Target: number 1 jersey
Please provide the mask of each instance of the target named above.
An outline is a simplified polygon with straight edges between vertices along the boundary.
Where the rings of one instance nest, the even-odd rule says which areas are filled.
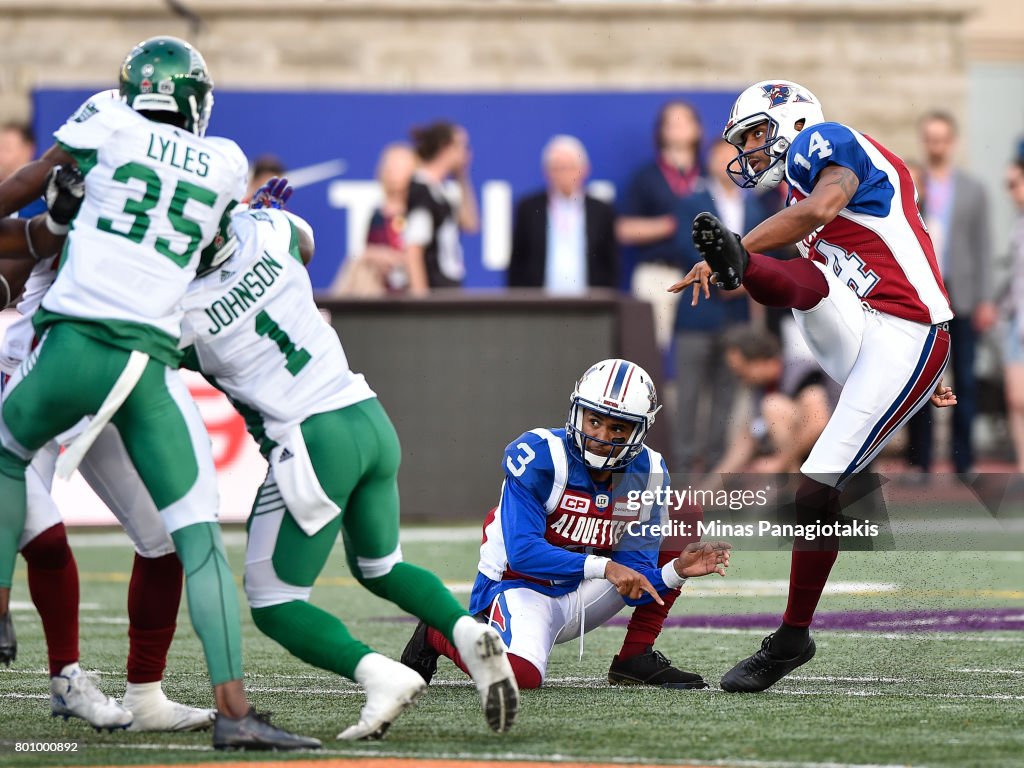
[[[182,327],[182,345],[192,345],[194,354],[186,354],[186,366],[197,368],[218,388],[225,392],[245,419],[250,432],[266,454],[288,429],[315,414],[336,410],[376,396],[361,374],[352,372],[336,332],[322,316],[313,299],[311,283],[298,251],[298,231],[291,215],[277,209],[243,211],[232,216],[231,223],[238,241],[237,253],[211,272],[194,281],[184,300],[185,318]]]
[[[202,138],[173,126],[148,120],[119,99],[115,90],[93,96],[54,134],[57,144],[74,158],[85,177],[86,193],[82,207],[72,223],[58,277],[42,302],[43,325],[56,314],[103,326],[113,339],[134,335],[141,338],[135,347],[156,355],[164,348],[174,351],[181,321],[180,301],[195,274],[201,251],[213,240],[226,209],[244,196],[247,173],[247,159],[235,143],[224,138]]]

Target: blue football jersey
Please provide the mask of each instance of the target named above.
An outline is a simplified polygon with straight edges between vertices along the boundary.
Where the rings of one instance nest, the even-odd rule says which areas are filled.
[[[584,565],[589,555],[604,556],[644,574],[660,594],[668,590],[657,562],[661,539],[650,530],[666,520],[664,506],[637,502],[639,492],[669,486],[669,475],[661,455],[647,446],[624,470],[614,473],[608,483],[597,484],[584,464],[571,449],[564,429],[531,429],[509,444],[503,456],[504,481],[499,503],[485,521],[477,575],[470,601],[470,612],[477,613],[486,610],[498,594],[507,589],[526,587],[550,596],[560,596],[574,591],[584,578]],[[635,605],[652,600],[646,595],[638,601],[625,600]]]

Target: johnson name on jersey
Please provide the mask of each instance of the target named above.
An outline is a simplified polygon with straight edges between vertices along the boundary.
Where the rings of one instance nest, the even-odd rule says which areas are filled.
[[[550,596],[559,596],[574,591],[583,579],[603,576],[603,556],[643,573],[660,593],[669,588],[657,563],[661,539],[648,533],[652,526],[629,526],[633,521],[661,523],[665,518],[665,507],[648,505],[638,509],[627,501],[630,491],[653,490],[668,483],[668,474],[662,456],[647,446],[623,471],[614,473],[610,484],[596,484],[587,468],[570,453],[565,429],[535,429],[523,434],[506,448],[503,460],[504,479],[499,504],[485,520],[477,577],[470,600],[470,612],[485,611],[498,593],[511,588],[529,588]],[[589,573],[591,562],[602,569],[600,573]],[[647,597],[629,602],[642,603],[651,599]]]
[[[69,233],[61,271],[42,303],[45,311],[76,318],[145,324],[177,340],[181,318],[179,303],[195,273],[202,249],[212,241],[227,207],[243,197],[248,171],[246,158],[234,142],[226,139],[204,138],[166,124],[150,121],[126,105],[113,91],[95,95],[54,134],[58,145],[72,156],[85,176],[85,199]]]
[[[791,186],[790,203],[809,196],[822,172],[830,163],[848,168],[859,178],[859,186],[848,204],[835,219],[807,238],[800,249],[808,256],[826,265],[869,306],[900,318],[927,324],[937,324],[950,319],[953,315],[941,278],[932,243],[917,206],[916,191],[908,169],[901,159],[874,140],[842,124],[824,121],[799,132],[788,151],[786,173]]]
[[[296,226],[288,214],[277,209],[245,210],[230,217],[238,243],[237,251],[217,268],[193,282],[183,302],[185,316],[182,328],[182,346],[193,346],[195,366],[230,397],[242,414],[265,454],[288,428],[315,414],[339,409],[376,396],[361,374],[352,373],[336,332],[324,319],[315,304],[308,274],[299,254]]]

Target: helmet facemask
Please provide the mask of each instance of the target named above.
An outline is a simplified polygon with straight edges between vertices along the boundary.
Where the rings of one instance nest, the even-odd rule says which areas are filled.
[[[733,182],[742,188],[749,189],[767,190],[775,188],[785,176],[785,158],[791,143],[789,139],[781,135],[779,123],[766,113],[762,112],[751,116],[742,123],[726,133],[726,140],[736,146],[738,154],[727,166],[727,172]],[[744,138],[748,131],[765,121],[767,125],[767,139],[762,145],[745,151]],[[770,161],[767,166],[756,172],[750,166],[749,158],[762,152],[766,154]]]
[[[798,84],[787,81],[763,81],[744,90],[733,105],[729,120],[723,132],[723,138],[737,148],[738,156],[729,165],[727,170],[733,181],[740,187],[767,190],[775,188],[785,177],[787,154],[798,133],[805,128],[824,121],[821,105],[812,93]],[[757,147],[746,150],[745,141],[750,130],[763,123],[767,125],[765,142]],[[750,163],[752,157],[762,153],[768,156],[769,164],[757,171],[752,170]]]

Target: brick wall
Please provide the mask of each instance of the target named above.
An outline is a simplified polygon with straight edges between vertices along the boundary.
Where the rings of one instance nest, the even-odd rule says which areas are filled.
[[[385,0],[375,2],[344,0],[183,0],[203,19],[198,29],[156,0],[0,0],[0,118],[27,116],[29,91],[36,85],[113,85],[122,56],[136,41],[159,33],[188,37],[204,54],[220,87],[407,89],[711,88],[731,90],[770,76],[797,80],[816,92],[825,104],[827,115],[875,134],[899,152],[914,148],[914,119],[924,109],[939,105],[963,114],[966,67],[965,7],[949,0],[855,0],[652,2]]]

